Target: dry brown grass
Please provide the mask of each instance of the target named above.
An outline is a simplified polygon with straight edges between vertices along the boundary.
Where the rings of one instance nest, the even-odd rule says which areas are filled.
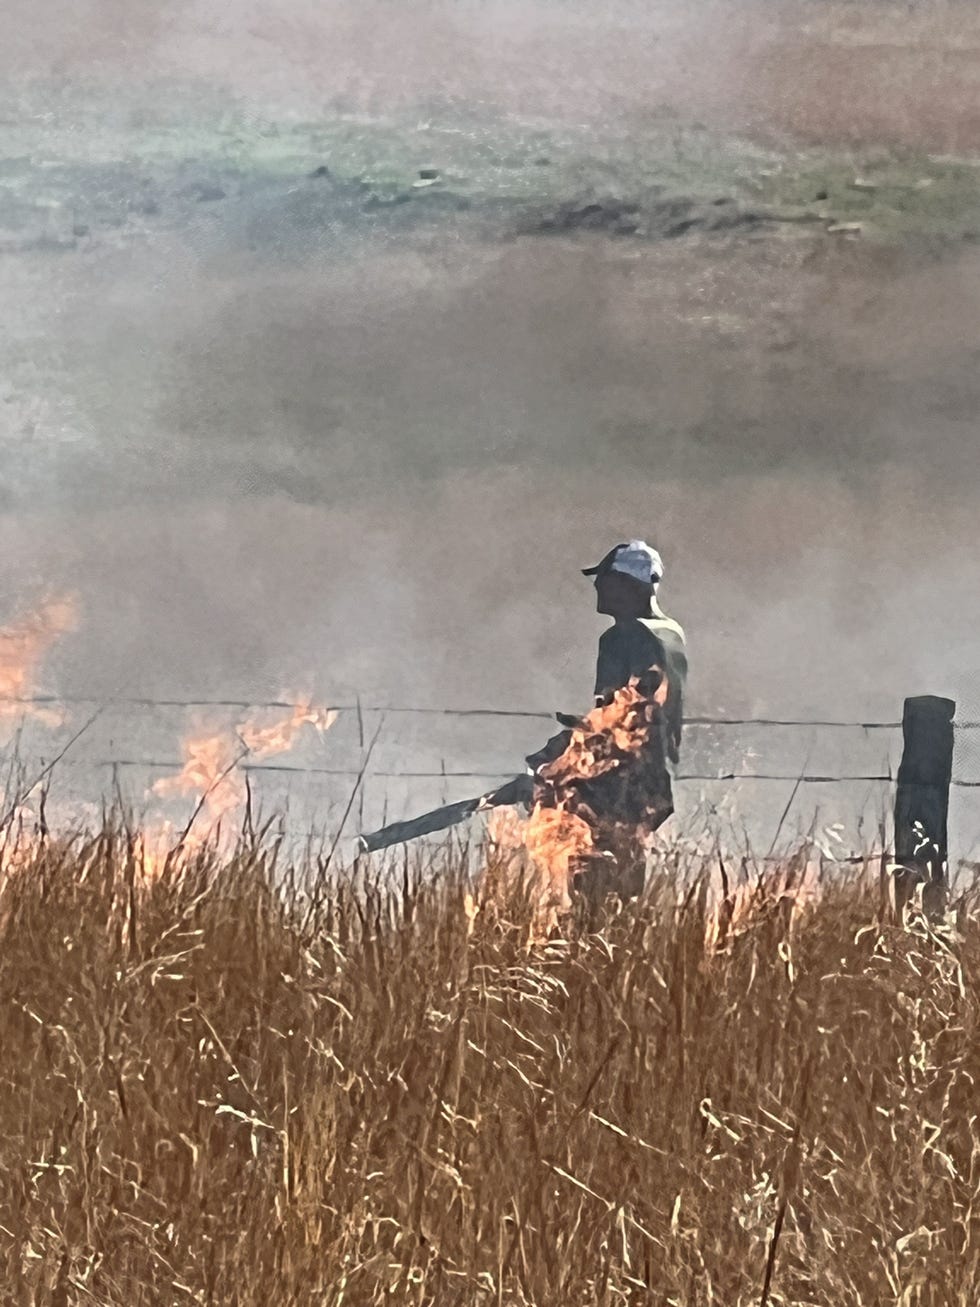
[[[10,1304],[421,1304],[439,1305],[748,1304],[974,1304],[978,1286],[980,1152],[976,1129],[980,928],[966,909],[955,932],[885,924],[869,880],[837,881],[795,922],[777,903],[742,918],[726,950],[706,958],[703,892],[681,896],[667,870],[639,908],[530,951],[521,895],[491,911],[468,912],[463,859],[433,879],[410,873],[392,889],[340,880],[311,911],[296,892],[277,890],[271,856],[252,849],[222,871],[203,855],[189,872],[139,891],[125,836],[108,830],[90,842],[48,843],[5,884],[0,900],[0,1298]]]

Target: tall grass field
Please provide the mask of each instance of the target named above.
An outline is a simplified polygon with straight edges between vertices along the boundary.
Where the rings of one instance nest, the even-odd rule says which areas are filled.
[[[727,908],[703,877],[667,864],[655,870],[641,901],[536,933],[527,888],[472,852],[316,878],[277,861],[275,845],[256,839],[228,858],[205,849],[149,878],[140,864],[139,837],[112,819],[96,836],[39,839],[6,869],[0,891],[0,1302],[13,1305],[301,1307],[616,1307],[620,1304],[972,1307],[980,1296],[980,927],[970,893],[937,926],[913,909],[898,922],[883,901],[876,867],[832,871],[803,901],[785,867],[778,892],[729,868]]]

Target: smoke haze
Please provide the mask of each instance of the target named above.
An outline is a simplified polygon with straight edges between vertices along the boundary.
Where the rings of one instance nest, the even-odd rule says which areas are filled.
[[[426,0],[407,6],[392,0],[119,0],[7,0],[0,73],[13,84],[32,79],[66,85],[86,81],[137,91],[152,101],[155,79],[178,78],[188,86],[234,91],[257,107],[313,114],[329,107],[375,112],[449,101],[506,112],[582,122],[671,111],[713,119],[725,127],[779,138],[909,143],[958,153],[975,149],[980,139],[980,101],[977,96],[978,22],[974,6],[954,0],[848,3],[777,0],[706,0],[696,5],[658,0]]]
[[[979,717],[975,630],[980,611],[976,416],[980,402],[980,257],[971,245],[942,259],[791,240],[727,238],[633,245],[576,237],[491,243],[466,222],[410,233],[318,232],[253,201],[131,243],[102,244],[70,257],[0,256],[6,473],[0,496],[6,603],[54,587],[79,593],[82,623],[51,672],[66,693],[267,696],[293,683],[390,702],[575,709],[588,699],[597,622],[580,568],[625,535],[647,535],[666,557],[665,602],[690,628],[694,709],[895,717],[906,693],[948,693]],[[192,106],[229,94],[262,114],[481,112],[602,130],[672,114],[743,131],[762,141],[868,142],[961,153],[980,145],[974,78],[980,25],[964,7],[855,6],[463,3],[429,4],[91,0],[38,5],[8,0],[0,62],[8,104],[69,116],[72,96],[106,94],[106,113]]]

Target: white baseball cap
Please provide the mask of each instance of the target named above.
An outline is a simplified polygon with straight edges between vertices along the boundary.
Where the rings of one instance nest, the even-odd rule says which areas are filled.
[[[654,584],[661,580],[664,574],[663,562],[657,550],[642,540],[635,539],[625,543],[619,544],[609,551],[600,562],[591,568],[583,569],[583,576],[599,576],[611,572],[618,572],[647,584]]]

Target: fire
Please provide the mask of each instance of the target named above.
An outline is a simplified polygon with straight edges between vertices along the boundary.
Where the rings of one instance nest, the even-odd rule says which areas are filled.
[[[153,793],[161,797],[180,796],[198,796],[213,828],[219,826],[224,819],[244,806],[247,798],[246,779],[241,767],[250,760],[258,760],[286,752],[293,748],[303,726],[311,726],[322,734],[333,725],[337,716],[335,711],[314,705],[307,700],[297,703],[287,717],[266,725],[247,720],[232,731],[190,736],[184,743],[184,765],[177,775],[159,780],[153,785]]]
[[[252,723],[246,723],[238,728],[238,735],[246,749],[255,757],[266,757],[290,751],[301,728],[305,725],[312,725],[318,732],[323,733],[330,729],[337,719],[337,711],[313,705],[307,701],[295,704],[292,714],[284,720],[265,727],[260,727]]]
[[[482,879],[478,900],[469,899],[464,905],[468,921],[468,933],[472,933],[476,916],[488,906],[493,912],[508,903],[515,887],[530,894],[531,914],[528,943],[545,941],[571,907],[570,884],[574,859],[592,845],[592,832],[584,821],[567,812],[535,805],[529,817],[522,818],[515,809],[507,808],[494,809],[488,814],[487,831],[491,855]]]
[[[718,952],[774,914],[782,914],[789,928],[821,899],[823,893],[819,862],[810,858],[801,864],[793,860],[766,871],[752,879],[742,879],[733,886],[712,885],[712,897],[706,922],[705,945],[707,953]]]
[[[488,832],[498,848],[525,851],[539,877],[540,913],[543,922],[553,924],[571,905],[571,890],[575,874],[588,866],[590,859],[612,855],[612,861],[633,857],[645,833],[657,827],[673,808],[665,785],[666,767],[659,734],[661,715],[667,696],[667,680],[656,668],[643,683],[637,678],[613,694],[610,703],[597,707],[572,728],[563,752],[539,765],[536,772],[536,801],[528,819],[493,817]]]
[[[174,856],[173,850],[178,846],[178,833],[172,822],[165,820],[145,825],[137,832],[132,851],[138,874],[144,885],[148,885],[159,879]],[[204,842],[201,837],[189,831],[187,840],[177,853],[178,862],[190,854]]]
[[[576,862],[589,854],[594,848],[593,830],[584,819],[562,807],[546,808],[536,804],[526,824],[523,835],[524,846],[543,879],[541,890],[542,906],[559,911],[567,911],[571,904],[570,892],[572,876]]]
[[[35,693],[40,668],[50,649],[61,636],[75,629],[77,622],[76,602],[71,595],[47,599],[33,612],[0,629],[0,735],[9,738],[10,722],[27,714],[47,725],[58,726],[64,721],[64,713],[25,702]]]
[[[615,692],[609,704],[595,707],[572,732],[570,743],[560,756],[540,769],[540,775],[554,785],[565,785],[576,780],[594,780],[620,768],[626,759],[637,756],[650,741],[653,728],[666,701],[668,685],[665,677],[660,676],[655,690],[651,694],[641,688],[638,678],[632,678],[628,685]]]
[[[29,702],[36,693],[39,675],[44,659],[60,637],[76,628],[77,606],[73,595],[63,595],[47,598],[35,609],[0,629],[0,744],[8,744],[20,720],[30,718],[52,728],[62,725],[68,716],[64,709]],[[13,766],[10,772],[10,794],[0,788],[0,877],[26,866],[32,857],[44,824],[41,815],[32,809],[29,790],[21,790]]]
[[[235,769],[247,754],[247,749],[240,745],[236,748],[236,740],[221,734],[203,736],[193,736],[184,741],[184,765],[177,775],[159,780],[153,785],[153,792],[162,797],[195,795],[202,799],[211,819],[214,824],[245,802],[245,780]]]
[[[15,802],[8,810],[5,806],[3,814],[3,827],[0,831],[0,887],[5,878],[18,872],[30,864],[38,843],[37,818],[30,806]],[[0,805],[6,805],[6,798],[0,792]]]

